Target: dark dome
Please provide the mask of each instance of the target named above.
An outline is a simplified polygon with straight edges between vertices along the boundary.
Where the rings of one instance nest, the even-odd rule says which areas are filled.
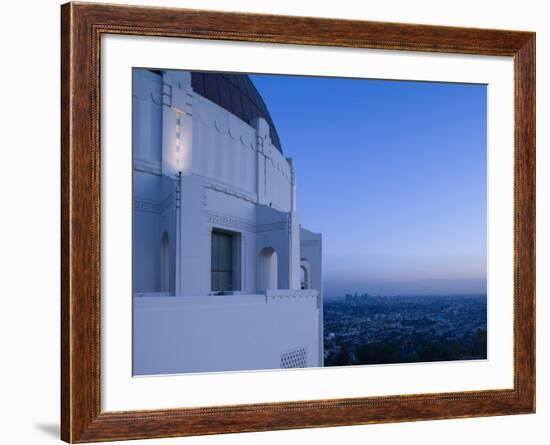
[[[250,79],[247,74],[235,74],[208,72],[191,72],[191,84],[194,91],[225,109],[238,117],[242,120],[248,123],[258,117],[264,118],[268,122],[270,129],[270,136],[273,144],[282,154],[282,149],[278,135],[271,117],[267,108],[261,96]]]

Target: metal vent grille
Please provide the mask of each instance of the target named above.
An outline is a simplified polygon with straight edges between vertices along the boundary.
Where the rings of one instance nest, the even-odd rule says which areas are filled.
[[[301,348],[296,350],[289,352],[281,354],[280,359],[280,368],[284,369],[293,368],[305,368],[307,365],[307,353],[306,348]]]

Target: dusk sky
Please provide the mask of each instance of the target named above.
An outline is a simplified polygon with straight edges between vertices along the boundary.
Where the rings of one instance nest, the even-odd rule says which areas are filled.
[[[307,77],[251,75],[252,79],[267,104],[278,131],[285,155],[294,158],[297,172],[298,206],[302,225],[323,235],[324,294],[330,297],[354,292],[392,295],[399,294],[457,294],[486,292],[487,193],[486,180],[486,85],[398,81],[339,79]]]

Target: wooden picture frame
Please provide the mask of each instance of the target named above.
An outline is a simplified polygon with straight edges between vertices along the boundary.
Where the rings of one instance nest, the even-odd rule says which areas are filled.
[[[85,442],[331,426],[528,413],[535,412],[535,34],[528,32],[461,28],[313,18],[82,3],[69,3],[61,6],[61,126],[61,222],[61,438],[68,442]],[[100,401],[100,304],[100,199],[100,112],[100,39],[103,34],[118,34],[283,43],[291,44],[507,56],[513,56],[515,73],[514,310],[514,389],[322,400],[125,412],[102,412]]]

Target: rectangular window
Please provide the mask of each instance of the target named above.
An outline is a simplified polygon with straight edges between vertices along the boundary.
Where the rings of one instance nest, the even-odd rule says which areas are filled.
[[[234,254],[233,250],[234,240],[234,236],[227,232],[212,230],[211,260],[211,290],[215,292],[228,291],[234,290],[234,285],[233,281],[234,273],[233,266]]]

